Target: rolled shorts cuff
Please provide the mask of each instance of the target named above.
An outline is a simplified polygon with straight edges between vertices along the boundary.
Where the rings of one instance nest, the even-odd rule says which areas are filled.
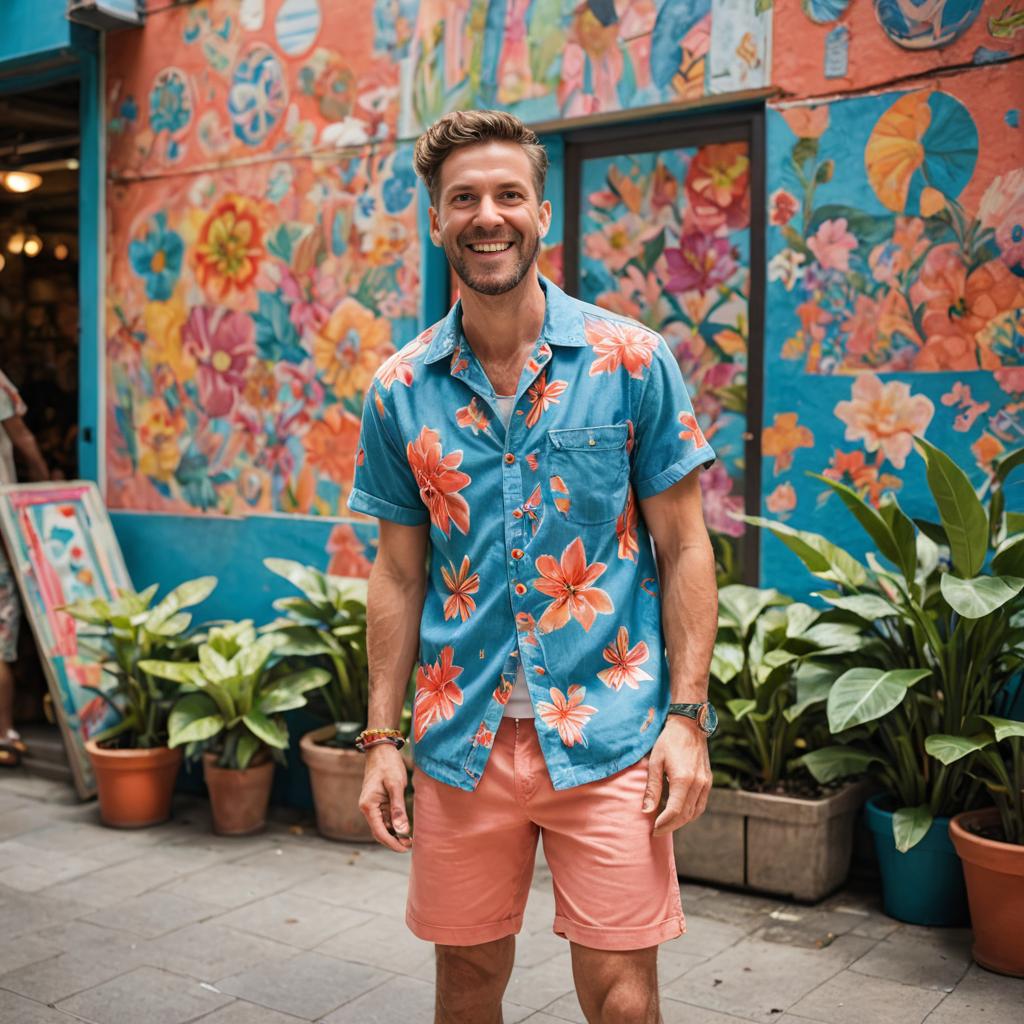
[[[637,928],[610,928],[581,925],[563,916],[555,915],[553,930],[556,934],[572,942],[597,950],[617,951],[647,948],[677,938],[685,932],[685,918],[680,914],[653,925]]]
[[[408,927],[414,935],[422,940],[438,944],[457,946],[471,946],[493,941],[519,933],[522,927],[523,915],[518,915],[490,923],[464,926],[443,926],[427,924],[416,919],[408,909],[405,920]]]

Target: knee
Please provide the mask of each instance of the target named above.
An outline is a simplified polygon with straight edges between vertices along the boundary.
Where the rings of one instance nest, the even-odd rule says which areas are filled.
[[[439,1002],[449,1010],[460,1011],[470,1007],[486,1005],[500,999],[507,985],[514,959],[514,937],[510,936],[500,940],[468,947],[436,945],[437,991]]]
[[[653,988],[649,990],[635,985],[621,984],[612,987],[601,1004],[600,1024],[658,1024],[660,1019],[657,992]]]

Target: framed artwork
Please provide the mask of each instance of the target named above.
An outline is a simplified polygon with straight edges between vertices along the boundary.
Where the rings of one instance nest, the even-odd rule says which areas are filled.
[[[98,597],[113,598],[132,585],[97,485],[86,480],[0,486],[0,526],[45,673],[78,795],[83,799],[96,795],[95,779],[83,744],[88,737],[114,723],[118,716],[103,695],[114,682],[103,670],[97,654],[80,641],[79,631],[87,627],[60,609],[73,601]]]

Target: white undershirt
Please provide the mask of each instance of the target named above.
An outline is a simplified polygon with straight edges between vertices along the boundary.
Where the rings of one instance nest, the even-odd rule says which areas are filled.
[[[523,667],[520,659],[518,664],[517,675],[512,692],[503,712],[503,717],[526,718],[535,718],[534,711],[531,699],[526,685]],[[497,404],[504,426],[507,427],[514,408],[515,396],[504,396],[496,395]]]

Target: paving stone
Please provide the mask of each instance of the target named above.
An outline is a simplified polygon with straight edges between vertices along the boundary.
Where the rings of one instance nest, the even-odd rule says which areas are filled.
[[[701,900],[698,916],[707,917],[722,923],[727,923],[743,929],[747,934],[771,922],[769,916],[772,911],[786,908],[790,905],[779,900],[750,894],[722,891],[717,893],[713,899]]]
[[[42,893],[27,894],[10,890],[2,899],[4,927],[4,935],[7,940],[65,922],[88,913],[91,908],[86,904],[70,899],[55,900]]]
[[[512,1002],[529,1007],[535,1010],[540,1010],[569,992],[574,991],[570,955],[568,951],[532,967],[514,966],[505,995]]]
[[[951,992],[967,970],[971,960],[969,947],[956,937],[951,937],[944,944],[940,941],[925,941],[898,932],[879,943],[853,964],[850,969],[861,974],[898,981],[904,984],[946,992]]]
[[[16,992],[21,995],[45,1003],[54,1003],[64,998],[109,980],[130,970],[136,964],[127,963],[115,955],[105,959],[80,955],[73,953],[64,953],[54,957],[33,963],[0,977],[0,987]]]
[[[686,1004],[670,998],[662,998],[660,1005],[664,1024],[743,1024],[745,1019],[705,1008]]]
[[[151,938],[155,937],[217,914],[221,909],[210,904],[184,897],[161,892],[150,892],[95,911],[83,918],[88,922],[118,929]]]
[[[289,842],[285,836],[279,843],[255,851],[237,859],[237,863],[255,867],[288,872],[296,883],[327,872],[340,870],[348,863],[344,853],[325,844]]]
[[[397,853],[374,843],[372,844],[338,844],[344,851],[348,859],[354,859],[356,863],[375,870],[384,870],[409,876],[411,868],[411,856],[406,853]]]
[[[363,868],[351,867],[307,877],[300,883],[292,887],[290,891],[305,897],[349,908],[393,916],[400,921],[404,921],[408,886],[407,879],[394,873],[381,871],[373,872]]]
[[[19,838],[0,843],[0,854],[13,860],[12,864],[0,872],[0,880],[5,886],[25,892],[35,892],[40,891],[56,883],[90,873],[103,867],[103,863],[84,854],[32,847]]]
[[[696,915],[686,915],[686,930],[683,935],[671,941],[677,946],[677,952],[706,957],[714,956],[743,939],[746,933],[743,927]]]
[[[87,958],[106,958],[114,954],[123,961],[135,960],[132,966],[137,966],[142,962],[138,951],[143,941],[140,936],[80,920],[73,920],[43,929],[23,938],[25,942],[32,940],[46,944],[52,951],[51,955],[57,955],[62,952],[71,953]]]
[[[414,937],[401,919],[372,915],[368,919],[332,936],[315,948],[317,952],[348,961],[366,964],[399,974],[408,973],[410,968],[434,957],[434,945]]]
[[[843,935],[825,949],[811,950],[763,942],[752,938],[744,939],[686,973],[683,977],[665,988],[665,995],[681,1001],[755,1020],[773,1020],[810,991],[843,969],[860,956],[872,945],[872,941]]]
[[[55,949],[52,943],[48,943],[35,934],[30,934],[18,938],[14,938],[0,942],[0,976],[17,970],[27,965],[59,955],[60,950]],[[0,908],[0,921],[7,921],[2,909]]]
[[[268,897],[214,918],[214,923],[284,942],[295,947],[310,949],[343,930],[365,923],[371,914],[327,903],[290,891]]]
[[[267,1008],[242,1000],[235,1001],[199,1019],[195,1024],[297,1024],[302,1018]]]
[[[379,985],[389,977],[386,973],[364,965],[350,964],[316,953],[301,953],[289,960],[264,965],[222,980],[217,986],[219,990],[271,1008],[309,1019],[321,1017]]]
[[[528,932],[525,927],[515,938],[515,964],[524,967],[534,966],[566,952],[570,948],[567,940],[551,931],[551,923],[549,918],[547,928],[533,932]]]
[[[1017,979],[995,974],[972,964],[955,991],[947,995],[927,1019],[927,1024],[963,1024],[968,1021],[974,1024],[1020,1024],[1024,1002],[1024,979]]]
[[[230,909],[244,905],[290,887],[292,881],[285,872],[276,872],[246,865],[225,862],[212,865],[177,878],[161,887],[160,891],[186,896]]]
[[[233,930],[210,922],[185,927],[144,943],[138,949],[139,962],[211,983],[269,961],[287,959],[295,954],[295,949],[267,938]]]
[[[39,849],[64,852],[71,851],[78,853],[85,853],[95,848],[109,844],[112,837],[112,830],[97,824],[66,822],[61,822],[42,828],[36,829],[21,836],[19,841],[25,844]]]
[[[70,1024],[74,1019],[66,1014],[8,991],[0,990],[0,1021],[12,1024]]]
[[[847,970],[834,976],[789,1008],[795,1016],[827,1021],[831,1024],[920,1024],[943,998],[943,993],[901,984],[880,977],[866,984],[863,975]]]
[[[51,813],[44,807],[34,804],[29,804],[3,813],[0,817],[0,839],[5,840],[12,838],[45,826],[51,823],[53,819]]]
[[[864,921],[860,914],[835,910],[817,910],[794,905],[779,909],[769,914],[767,923],[752,934],[762,940],[812,949],[821,948],[831,943],[837,936],[851,932]]]
[[[183,1024],[232,1001],[230,996],[211,991],[193,979],[144,966],[62,1001],[56,1006],[93,1024]]]
[[[392,1024],[396,1021],[424,1022],[433,1020],[435,1004],[435,989],[432,984],[408,977],[396,977],[384,981],[372,990],[335,1010],[323,1019],[322,1024]]]
[[[0,791],[0,813],[8,813],[16,809],[26,806],[29,802],[23,797],[10,793]]]

